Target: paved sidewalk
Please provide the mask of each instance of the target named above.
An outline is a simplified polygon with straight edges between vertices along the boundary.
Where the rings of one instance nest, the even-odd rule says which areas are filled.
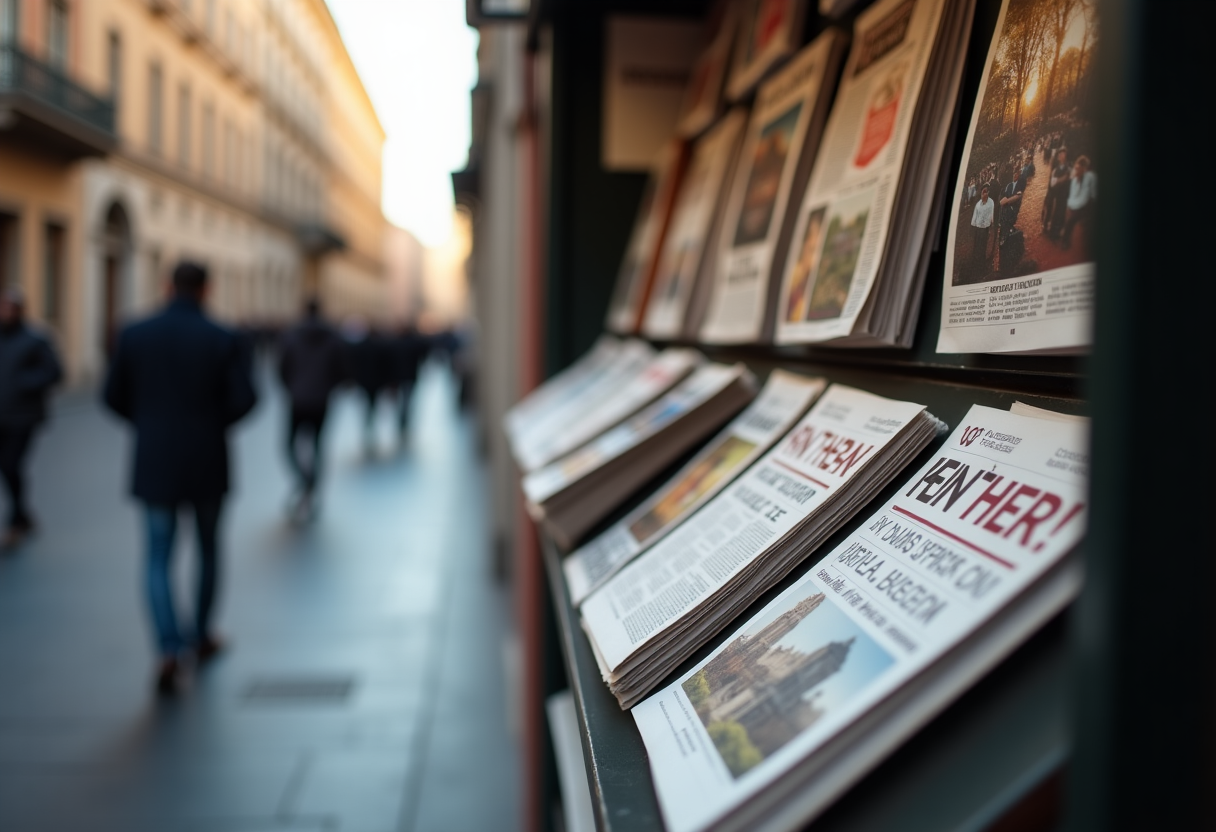
[[[294,529],[285,521],[289,485],[282,453],[283,408],[271,384],[262,383],[262,402],[235,438],[236,491],[223,521],[224,561],[219,628],[233,646],[176,701],[158,701],[152,691],[153,657],[143,604],[139,515],[126,495],[127,432],[82,394],[67,394],[33,452],[33,505],[43,530],[19,552],[0,556],[0,831],[241,832],[248,830],[370,832],[514,830],[519,818],[518,757],[510,727],[504,638],[509,629],[508,592],[493,583],[484,520],[484,479],[474,452],[474,431],[456,414],[454,386],[443,370],[431,366],[417,391],[413,432],[404,453],[396,451],[386,408],[377,455],[364,457],[356,401],[343,396],[329,425],[326,478],[320,518],[309,529]],[[192,599],[193,541],[187,537],[178,550],[179,605]]]

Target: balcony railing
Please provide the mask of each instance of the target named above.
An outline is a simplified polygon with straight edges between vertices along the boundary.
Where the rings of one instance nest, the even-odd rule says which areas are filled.
[[[74,143],[84,145],[96,152],[103,152],[113,146],[115,139],[115,108],[113,100],[96,95],[70,79],[61,71],[35,58],[12,44],[0,44],[0,109],[7,109],[36,124],[44,133],[49,129]]]

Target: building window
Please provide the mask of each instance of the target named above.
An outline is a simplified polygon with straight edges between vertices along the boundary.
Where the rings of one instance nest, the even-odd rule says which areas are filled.
[[[0,45],[12,43],[17,41],[18,21],[17,16],[18,12],[19,0],[0,0]]]
[[[179,162],[183,167],[189,169],[191,162],[191,92],[188,84],[182,83],[179,89],[178,116],[178,148]]]
[[[44,260],[42,294],[42,319],[49,324],[57,326],[61,323],[63,307],[64,264],[65,260],[66,230],[61,224],[47,223],[44,230]]]
[[[157,155],[161,154],[163,150],[163,83],[162,70],[158,63],[152,62],[149,67],[148,90],[148,147],[150,152]]]
[[[68,61],[68,35],[69,31],[68,14],[68,8],[66,0],[49,0],[47,10],[48,16],[46,32],[47,43],[46,47],[48,63],[61,71],[66,70]]]
[[[224,134],[223,138],[224,144],[223,152],[224,156],[224,184],[230,187],[234,185],[236,179],[235,170],[234,129],[233,125],[231,121],[226,121],[224,127]]]
[[[209,179],[215,177],[215,116],[213,104],[204,104],[202,120],[202,159],[204,176]]]
[[[0,290],[12,288],[20,288],[21,284],[19,251],[20,223],[18,216],[0,211]]]
[[[107,68],[109,91],[116,109],[119,104],[122,81],[122,46],[120,34],[113,30],[108,33],[107,62]]]

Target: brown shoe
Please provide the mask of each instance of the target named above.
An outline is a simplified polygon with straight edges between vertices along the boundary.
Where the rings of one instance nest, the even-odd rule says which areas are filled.
[[[200,665],[209,662],[226,649],[226,643],[220,639],[214,636],[205,636],[200,639],[195,648],[195,656],[196,660]]]
[[[169,656],[162,659],[158,668],[156,679],[156,692],[162,696],[171,696],[179,692],[180,678],[180,668],[176,657]]]

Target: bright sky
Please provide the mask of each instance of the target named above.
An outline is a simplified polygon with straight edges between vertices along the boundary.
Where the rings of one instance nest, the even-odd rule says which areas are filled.
[[[470,89],[476,82],[477,32],[465,25],[465,0],[326,0],[387,134],[383,155],[383,209],[388,220],[411,231],[425,246],[441,246],[451,236],[453,200],[450,173],[465,166],[470,139]]]

